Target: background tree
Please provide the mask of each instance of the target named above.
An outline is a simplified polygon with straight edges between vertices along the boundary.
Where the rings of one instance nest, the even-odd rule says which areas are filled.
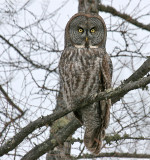
[[[64,159],[76,157],[76,159],[83,158],[94,158],[84,147],[82,141],[84,129],[80,125],[78,121],[74,119],[71,121],[64,118],[57,120],[72,111],[65,108],[62,101],[59,92],[59,82],[57,66],[63,47],[64,24],[63,29],[60,25],[60,21],[66,19],[58,18],[61,12],[68,5],[67,2],[76,4],[77,9],[78,1],[63,1],[63,3],[58,3],[56,8],[55,3],[47,0],[41,2],[40,6],[31,0],[23,1],[6,1],[0,4],[1,27],[0,34],[0,78],[0,98],[1,96],[0,105],[0,119],[1,123],[0,130],[1,143],[0,152],[1,159],[36,159],[40,157],[45,160],[44,154],[50,150],[48,158],[60,156],[64,156]],[[112,98],[113,104],[111,111],[111,119],[105,140],[103,144],[102,152],[96,157],[117,157],[150,158],[149,147],[150,149],[150,122],[149,118],[150,112],[149,88],[150,78],[148,74],[150,70],[150,61],[148,48],[150,37],[150,26],[148,21],[150,14],[149,9],[150,3],[143,0],[135,1],[127,0],[124,4],[114,1],[101,1],[101,4],[97,1],[79,0],[79,11],[85,8],[85,4],[93,9],[96,7],[100,12],[98,13],[104,18],[108,31],[107,46],[107,51],[112,58],[114,68],[113,81],[113,86],[114,90],[110,90],[104,93],[100,93],[97,95],[89,95],[88,101],[81,100],[77,100],[76,104],[80,103],[84,106],[89,103],[107,98]],[[70,148],[71,141],[72,152],[71,157],[62,153],[63,142],[67,140],[66,145]],[[66,139],[75,132],[72,139]],[[73,14],[68,12],[69,16],[66,23]],[[39,6],[41,10],[36,13],[36,11]],[[50,127],[51,133],[49,138],[49,129]],[[69,5],[72,10],[74,5]],[[53,149],[58,152],[53,153]],[[77,104],[74,109],[78,108]],[[67,154],[71,151],[68,149]],[[52,10],[48,10],[52,6]],[[56,104],[56,97],[58,98]]]

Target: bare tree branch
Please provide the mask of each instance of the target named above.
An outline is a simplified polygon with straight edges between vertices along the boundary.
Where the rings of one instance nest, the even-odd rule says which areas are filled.
[[[127,15],[129,14],[121,13],[114,8],[110,6],[106,6],[101,4],[98,6],[99,11],[100,11],[112,14],[114,16],[115,16],[119,17],[132,24],[140,28],[145,30],[150,31],[150,25],[147,25],[140,22],[135,19],[134,20],[131,16]]]
[[[127,134],[126,134],[122,136],[119,135],[119,134],[116,134],[112,135],[106,135],[104,139],[105,140],[107,144],[109,144],[114,141],[127,140],[143,140],[148,141],[146,140],[150,141],[150,138],[140,137],[132,137]],[[77,142],[83,143],[83,140],[78,138],[79,139],[74,139],[74,137],[71,141],[72,143]]]
[[[27,57],[22,53],[21,52],[18,48],[14,46],[11,42],[1,35],[0,34],[0,38],[3,40],[11,47],[25,60],[35,67],[37,68],[46,70],[50,72],[56,72],[56,69],[58,68],[56,68],[52,70],[50,70],[50,68],[46,66],[44,66],[40,64],[40,65],[34,62],[29,58]]]
[[[126,134],[122,136],[118,135],[120,134],[116,134],[112,136],[109,136],[109,135],[105,137],[105,140],[107,144],[109,144],[113,141],[127,140],[132,140],[130,139],[135,140],[150,140],[150,138],[140,137],[132,137],[127,134]]]
[[[25,112],[22,113],[17,116],[17,117],[9,119],[11,120],[7,122],[6,122],[4,127],[0,133],[0,138],[3,134],[5,130],[6,132],[7,127],[12,123],[13,123],[17,120],[21,118],[25,113]]]
[[[6,92],[0,84],[0,90],[9,103],[9,104],[19,111],[21,114],[24,114],[24,111],[18,106],[13,102]]]
[[[84,159],[84,158],[88,159],[95,158],[108,157],[112,157],[127,158],[138,158],[142,159],[146,158],[150,158],[150,155],[146,154],[141,154],[133,153],[135,154],[125,153],[119,153],[115,152],[113,153],[101,153],[97,156],[95,156],[88,154],[78,157],[80,159]]]

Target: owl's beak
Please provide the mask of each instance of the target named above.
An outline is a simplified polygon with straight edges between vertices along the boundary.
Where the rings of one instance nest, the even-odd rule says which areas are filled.
[[[86,37],[85,42],[85,47],[88,48],[89,48],[89,44],[88,37]]]

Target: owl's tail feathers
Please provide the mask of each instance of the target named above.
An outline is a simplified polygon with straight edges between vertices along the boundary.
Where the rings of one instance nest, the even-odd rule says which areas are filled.
[[[104,128],[102,131],[102,128],[98,127],[98,128],[90,130],[87,129],[89,128],[86,128],[84,138],[84,143],[87,149],[91,152],[96,155],[100,153],[101,148],[102,144],[102,140],[103,140],[105,136],[105,132]]]

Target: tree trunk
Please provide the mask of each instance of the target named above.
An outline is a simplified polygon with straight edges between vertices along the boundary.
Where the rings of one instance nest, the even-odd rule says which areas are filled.
[[[67,140],[68,140],[68,142],[64,142],[64,144],[60,144],[60,145],[54,148],[54,150],[51,150],[47,153],[46,160],[68,160],[70,159],[71,143],[70,141],[69,143],[69,139],[71,139],[71,135]],[[55,121],[51,127],[50,132],[50,137],[55,135],[59,130],[60,129],[61,129],[67,125],[70,121],[69,119],[70,115],[70,114],[68,115],[63,117]],[[61,87],[60,86],[60,91],[57,98],[57,104],[55,109],[54,112],[57,111],[61,108],[66,107],[62,97],[61,91]]]
[[[92,14],[98,14],[98,5],[100,2],[100,0],[79,0],[79,3],[78,12],[82,12]]]

